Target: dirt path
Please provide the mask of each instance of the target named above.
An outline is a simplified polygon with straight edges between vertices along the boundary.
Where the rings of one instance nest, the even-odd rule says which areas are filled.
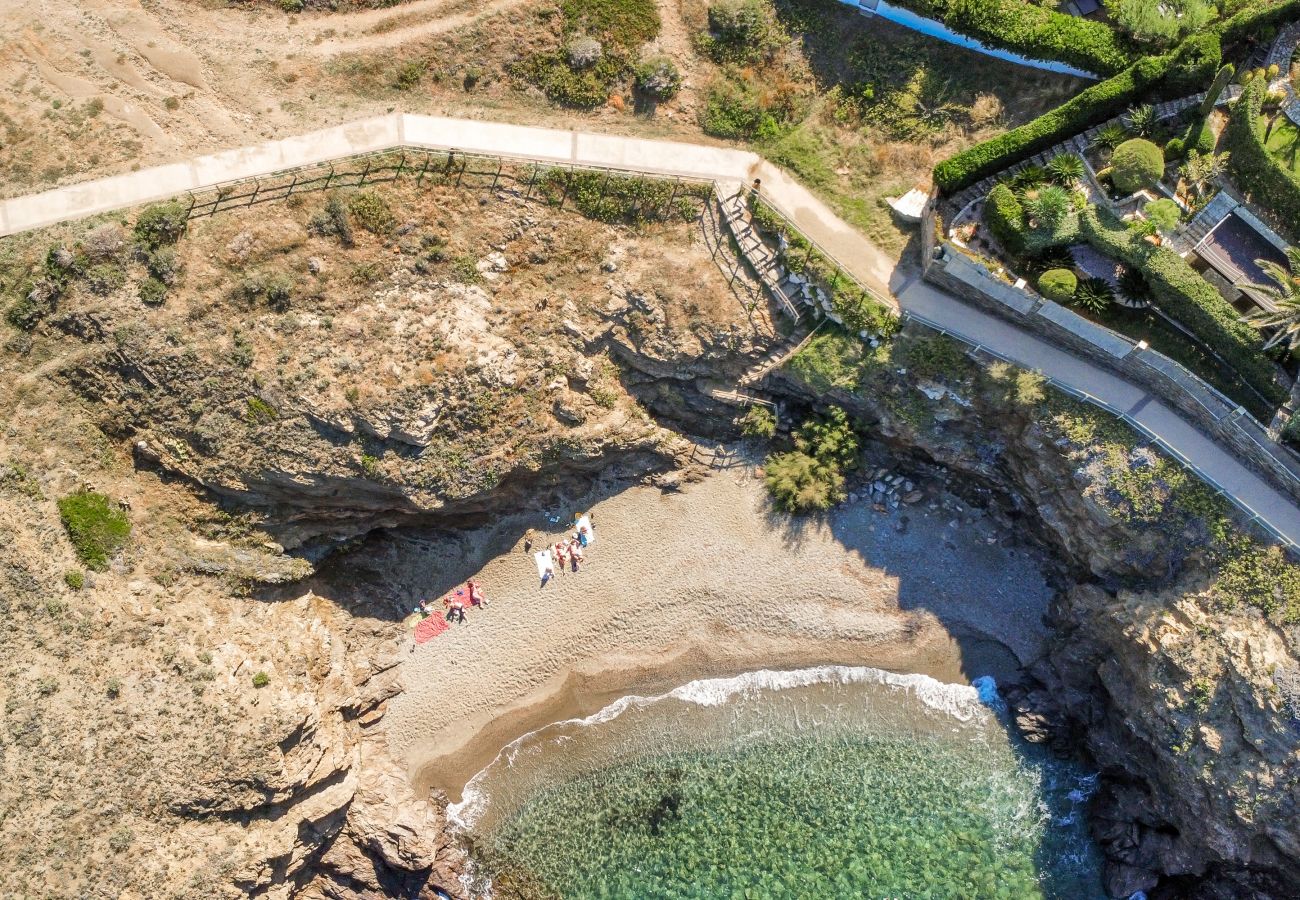
[[[526,6],[526,0],[496,0],[482,4],[471,1],[465,11],[447,13],[466,6],[463,0],[424,0],[387,11],[390,15],[371,22],[360,19],[361,14],[344,16],[332,15],[327,21],[342,18],[349,29],[343,38],[324,38],[325,33],[336,31],[334,26],[303,32],[303,36],[312,35],[311,44],[305,51],[318,56],[331,56],[346,53],[358,53],[401,46],[427,37],[453,31],[513,8]]]

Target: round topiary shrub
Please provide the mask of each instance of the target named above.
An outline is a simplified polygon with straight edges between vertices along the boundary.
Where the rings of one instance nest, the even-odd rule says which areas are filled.
[[[1065,302],[1072,298],[1077,286],[1077,279],[1074,273],[1067,269],[1056,268],[1048,270],[1041,275],[1038,281],[1039,292],[1047,299],[1056,302]]]
[[[1156,184],[1163,173],[1164,167],[1164,157],[1160,147],[1145,139],[1136,138],[1124,142],[1117,147],[1111,160],[1112,178],[1115,188],[1124,194],[1131,194]]]

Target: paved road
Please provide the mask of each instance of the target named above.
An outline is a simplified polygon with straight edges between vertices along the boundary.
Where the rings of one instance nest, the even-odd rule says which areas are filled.
[[[720,147],[418,115],[395,114],[0,202],[0,236],[137,205],[220,184],[362,153],[401,147],[449,149],[535,161],[575,163],[659,174],[703,177],[738,186],[761,177],[763,193],[862,282],[948,330],[1126,412],[1294,543],[1300,544],[1300,507],[1164,404],[1119,377],[905,274],[882,252],[789,175],[749,152]]]

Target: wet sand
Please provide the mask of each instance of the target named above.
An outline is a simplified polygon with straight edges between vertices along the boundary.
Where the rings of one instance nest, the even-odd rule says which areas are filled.
[[[415,646],[408,634],[402,674],[404,692],[390,702],[384,721],[394,758],[405,761],[418,790],[441,789],[454,801],[465,783],[515,737],[554,721],[590,714],[625,693],[656,694],[696,678],[732,675],[759,668],[787,669],[822,664],[869,665],[900,672],[920,672],[948,682],[967,682],[981,674],[1005,675],[1038,654],[1045,631],[1040,619],[1052,594],[1031,557],[999,546],[997,533],[983,522],[951,528],[952,513],[918,504],[882,514],[864,503],[843,506],[824,519],[801,520],[770,512],[762,484],[750,466],[726,470],[673,494],[650,487],[632,487],[592,506],[597,538],[580,573],[563,575],[541,588],[533,560],[521,547],[524,527],[536,527],[538,548],[560,529],[538,514],[429,544],[427,559],[486,559],[477,575],[492,603],[426,644]],[[427,577],[430,593],[445,586]],[[898,531],[900,515],[909,519],[906,531]]]

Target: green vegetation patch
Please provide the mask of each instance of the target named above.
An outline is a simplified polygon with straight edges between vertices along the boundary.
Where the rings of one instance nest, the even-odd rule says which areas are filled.
[[[681,183],[658,179],[599,172],[550,169],[541,173],[539,181],[541,195],[548,202],[558,206],[570,201],[586,217],[602,222],[632,224],[647,222],[693,219],[698,214],[700,201],[707,197],[712,189],[710,185],[701,183]]]
[[[1094,496],[1115,517],[1126,524],[1166,536],[1160,545],[1175,555],[1202,553],[1212,575],[1207,598],[1221,610],[1250,606],[1286,624],[1300,623],[1300,566],[1290,560],[1278,546],[1240,530],[1234,508],[1198,477],[1154,448],[1144,446],[1129,428],[1110,415],[1055,393],[1044,408],[1050,426],[1075,446],[1074,456],[1085,458],[1091,471],[1102,476],[1102,486]]]
[[[131,531],[131,525],[126,513],[101,493],[84,491],[67,496],[57,501],[61,519],[78,556],[87,567],[96,571],[106,571],[110,558],[125,546]]]
[[[860,445],[859,438],[842,407],[831,407],[825,416],[809,419],[793,435],[794,450],[769,456],[765,462],[765,482],[776,506],[785,511],[794,513],[825,511],[844,498],[844,471],[856,467]]]
[[[558,46],[532,54],[508,66],[506,71],[516,80],[539,87],[554,103],[577,108],[592,108],[605,103],[616,89],[634,74],[637,48],[658,36],[661,24],[655,0],[564,0],[561,4],[561,23]]]
[[[1058,12],[1050,6],[1014,0],[902,0],[897,4],[925,16],[938,19],[956,32],[1028,57],[1059,61],[1102,76],[1117,73],[1132,61],[1133,53],[1115,31],[1104,23]]]

